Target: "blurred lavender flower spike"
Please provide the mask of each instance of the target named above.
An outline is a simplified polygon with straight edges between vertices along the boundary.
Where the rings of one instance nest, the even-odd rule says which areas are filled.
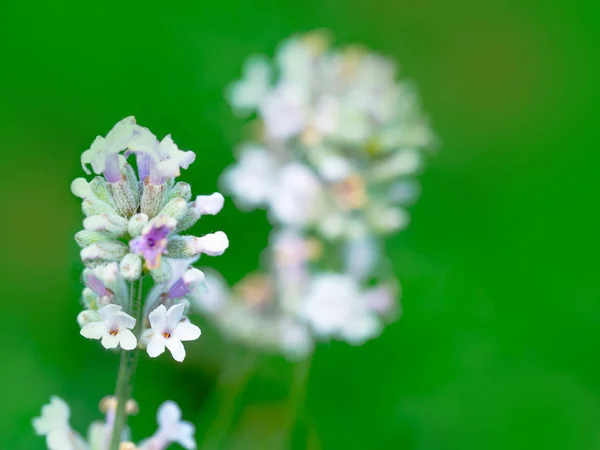
[[[234,112],[243,112],[256,132],[241,145],[235,162],[223,172],[220,183],[241,210],[265,209],[274,231],[264,254],[262,270],[250,274],[231,287],[215,271],[205,271],[208,291],[186,294],[192,306],[208,316],[231,339],[262,350],[280,352],[294,360],[308,355],[314,350],[314,341],[343,340],[357,346],[380,335],[385,325],[399,315],[399,285],[385,252],[384,237],[406,228],[411,220],[406,208],[416,200],[420,191],[416,178],[423,170],[427,154],[436,142],[414,85],[398,77],[398,65],[391,59],[359,46],[333,47],[328,33],[314,32],[295,36],[281,42],[272,61],[262,57],[251,57],[244,67],[242,79],[232,84],[226,93]],[[168,248],[170,254],[192,255],[200,243],[187,237]]]

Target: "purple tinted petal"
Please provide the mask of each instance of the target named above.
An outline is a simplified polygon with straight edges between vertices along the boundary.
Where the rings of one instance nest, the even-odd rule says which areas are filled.
[[[184,297],[190,292],[189,288],[182,278],[181,278],[175,282],[168,292],[168,297],[171,299],[176,299]]]
[[[86,286],[88,287],[97,294],[102,297],[107,295],[108,292],[103,282],[97,277],[93,273],[89,273],[86,275],[85,282]]]
[[[121,174],[119,160],[119,154],[115,153],[107,156],[105,162],[105,166],[103,174],[107,181],[111,183],[115,183],[121,180]]]

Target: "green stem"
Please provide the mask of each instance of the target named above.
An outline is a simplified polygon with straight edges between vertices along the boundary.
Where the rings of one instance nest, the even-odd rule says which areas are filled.
[[[117,400],[117,403],[112,434],[110,444],[110,450],[119,450],[123,430],[126,424],[126,414],[125,409],[127,401],[131,398],[133,387],[133,378],[136,370],[139,350],[137,347],[131,351],[121,350],[121,356],[115,395]],[[140,317],[142,293],[142,279],[131,281],[130,292],[130,303],[131,311],[127,312],[136,319],[136,323],[133,333],[139,338],[141,326],[141,317]]]
[[[290,389],[288,406],[289,410],[289,422],[286,442],[282,448],[293,448],[294,436],[299,424],[306,421],[307,417],[305,405],[307,386],[310,374],[310,370],[312,365],[313,353],[304,360],[297,363],[294,372],[293,378]]]
[[[256,365],[257,356],[253,353],[249,353],[242,359],[233,358],[226,364],[219,377],[216,388],[215,396],[218,403],[217,411],[208,429],[205,434],[205,441],[201,447],[205,450],[214,450],[222,448],[225,440],[235,421],[239,397],[243,391]]]

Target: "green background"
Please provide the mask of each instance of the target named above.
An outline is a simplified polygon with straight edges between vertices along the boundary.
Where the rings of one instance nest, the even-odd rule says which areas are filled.
[[[220,171],[229,163],[242,131],[223,99],[225,85],[240,75],[243,60],[253,52],[272,54],[278,41],[295,32],[329,27],[341,44],[359,42],[400,59],[404,75],[417,82],[441,145],[422,177],[423,196],[413,209],[412,226],[386,244],[402,283],[404,316],[377,339],[357,349],[338,342],[319,346],[311,366],[303,419],[296,429],[294,447],[309,448],[338,449],[362,448],[420,450],[505,449],[600,449],[600,301],[598,286],[598,106],[597,16],[581,2],[440,0],[402,1],[329,0],[293,2],[224,0],[219,2],[10,2],[0,7],[1,241],[2,367],[0,371],[0,449],[42,449],[44,440],[33,435],[30,422],[53,393],[72,405],[74,427],[83,432],[89,421],[100,418],[96,403],[114,389],[118,356],[79,336],[75,317],[79,309],[78,250],[71,236],[82,226],[78,202],[69,192],[69,181],[80,174],[79,155],[98,134],[105,134],[116,121],[131,113],[160,136],[170,132],[180,147],[197,151],[197,161],[184,175],[198,194],[214,192]],[[169,358],[141,359],[134,392],[142,411],[130,421],[137,440],[154,432],[156,407],[171,398],[182,406],[184,417],[197,423],[199,443],[218,398],[214,394],[223,353],[237,369],[255,357],[225,346],[202,319],[203,337],[188,348],[193,355],[180,366]],[[222,448],[283,448],[282,436],[289,425],[287,400],[293,368],[277,358],[263,358],[240,398],[234,426]],[[234,282],[256,266],[269,229],[264,212],[242,214],[228,200],[224,212],[197,225],[198,233],[224,229],[232,244],[224,256],[207,261]]]

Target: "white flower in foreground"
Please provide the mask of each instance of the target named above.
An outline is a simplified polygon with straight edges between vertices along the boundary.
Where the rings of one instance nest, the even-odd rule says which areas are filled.
[[[133,350],[137,344],[137,339],[130,329],[135,326],[136,320],[129,315],[121,311],[121,306],[115,304],[111,304],[101,308],[98,312],[102,321],[89,323],[81,329],[81,335],[89,339],[100,339],[103,346],[108,349],[115,348],[120,345],[125,350]]]
[[[48,450],[70,450],[74,449],[72,441],[72,432],[69,426],[70,411],[68,406],[60,397],[52,396],[49,404],[43,405],[41,416],[33,419],[33,426],[37,435],[46,436]]]
[[[182,341],[189,341],[198,339],[201,334],[200,328],[187,321],[181,321],[185,307],[184,303],[171,306],[168,311],[164,305],[158,306],[155,310],[150,313],[148,317],[152,328],[144,333],[149,340],[147,351],[150,357],[156,357],[165,352],[165,347],[169,349],[174,359],[179,362],[184,360],[186,353]]]
[[[194,439],[195,429],[194,425],[189,422],[181,420],[182,415],[180,409],[176,403],[171,401],[166,401],[160,406],[157,415],[157,420],[159,427],[156,433],[150,438],[140,444],[140,450],[160,450],[165,449],[172,443],[176,443],[188,450],[192,450],[196,449],[196,443]]]

